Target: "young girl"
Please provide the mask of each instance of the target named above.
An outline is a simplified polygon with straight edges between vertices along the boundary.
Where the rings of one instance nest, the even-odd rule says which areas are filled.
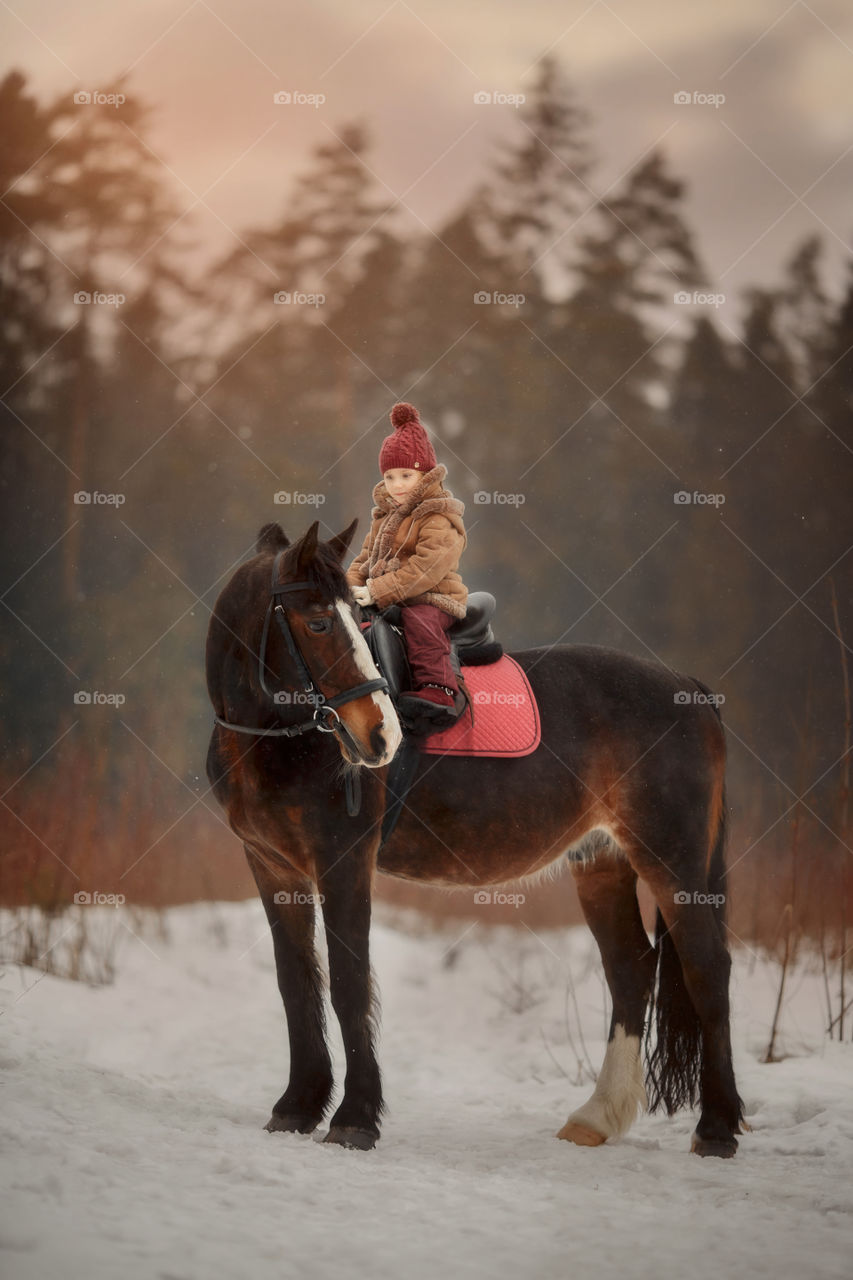
[[[382,442],[378,465],[383,478],[373,489],[372,524],[360,552],[345,574],[357,603],[383,609],[392,604],[401,604],[401,620],[414,687],[410,695],[440,708],[453,708],[459,687],[449,660],[450,646],[446,633],[454,620],[465,618],[468,592],[457,570],[467,540],[463,523],[464,504],[442,485],[448,470],[437,463],[435,452],[419,419],[417,410],[408,403],[397,403],[389,414],[395,431]]]

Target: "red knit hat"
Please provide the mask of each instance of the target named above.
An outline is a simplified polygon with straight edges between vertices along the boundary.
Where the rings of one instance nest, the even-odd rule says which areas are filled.
[[[391,469],[408,468],[425,472],[433,469],[437,464],[435,452],[420,421],[417,409],[410,404],[403,402],[392,407],[390,418],[395,431],[384,440],[379,455],[379,469],[382,474]]]

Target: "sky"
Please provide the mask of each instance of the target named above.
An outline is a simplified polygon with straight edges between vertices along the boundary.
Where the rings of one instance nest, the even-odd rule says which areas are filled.
[[[399,200],[399,227],[439,229],[486,172],[497,141],[517,129],[512,102],[477,103],[475,94],[516,95],[529,88],[538,60],[548,51],[557,57],[591,119],[591,141],[600,160],[590,179],[591,193],[602,194],[657,144],[688,187],[686,208],[712,287],[730,300],[748,283],[776,283],[782,264],[805,235],[817,232],[826,240],[830,287],[840,292],[853,239],[853,13],[848,0],[719,0],[713,5],[684,5],[681,0],[527,0],[350,0],[274,3],[263,0],[95,0],[0,0],[0,24],[6,67],[22,68],[39,98],[102,90],[121,73],[127,74],[127,92],[154,105],[147,140],[172,176],[180,206],[191,211],[178,230],[190,229],[212,250],[232,249],[246,227],[273,224],[314,147],[354,119],[366,122],[374,143],[366,161],[389,196]],[[275,94],[290,93],[290,103],[275,103]]]

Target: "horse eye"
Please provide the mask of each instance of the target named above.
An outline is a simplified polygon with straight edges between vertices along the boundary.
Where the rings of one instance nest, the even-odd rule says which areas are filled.
[[[333,622],[331,618],[316,618],[308,620],[307,625],[310,631],[317,634],[325,634],[330,632],[333,626]]]

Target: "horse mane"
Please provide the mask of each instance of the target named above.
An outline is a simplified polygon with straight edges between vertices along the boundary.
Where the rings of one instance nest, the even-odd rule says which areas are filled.
[[[266,524],[261,528],[257,537],[255,550],[257,554],[268,552],[275,552],[290,545],[290,541],[278,523],[272,522]]]
[[[296,563],[299,555],[302,539],[292,544],[278,523],[273,522],[262,526],[256,541],[256,554],[275,554],[284,549],[288,549],[282,560],[281,571],[281,581],[305,577],[326,597],[346,596],[349,590],[341,563],[327,543],[318,540],[314,555],[308,567],[298,572]]]

